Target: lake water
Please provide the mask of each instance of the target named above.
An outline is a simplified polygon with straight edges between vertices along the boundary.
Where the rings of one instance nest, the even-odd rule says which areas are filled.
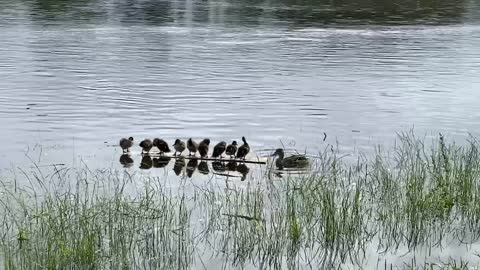
[[[238,140],[244,134],[254,150],[280,147],[282,142],[288,147],[314,152],[337,141],[347,151],[393,141],[397,132],[413,128],[420,133],[435,134],[440,131],[459,139],[470,133],[477,135],[480,127],[480,28],[476,2],[441,3],[434,7],[420,5],[415,8],[385,3],[380,8],[361,1],[335,6],[324,3],[316,7],[306,2],[230,1],[63,1],[2,1],[0,12],[0,137],[1,144],[0,169],[25,162],[25,153],[35,153],[43,163],[73,163],[81,159],[91,166],[118,166],[120,151],[116,146],[120,137],[134,136],[138,143],[143,138],[161,137],[173,143],[175,138],[210,138],[212,142]],[[324,143],[324,131],[328,136]]]

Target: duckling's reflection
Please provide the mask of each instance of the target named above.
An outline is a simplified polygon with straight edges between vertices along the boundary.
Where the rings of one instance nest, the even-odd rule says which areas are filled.
[[[241,182],[242,180],[243,182],[246,178],[247,174],[248,174],[250,169],[245,165],[247,164],[242,163],[237,166],[237,171],[241,174],[242,174]]]
[[[144,169],[147,170],[152,168],[153,164],[152,158],[147,154],[143,155],[140,165],[140,169]]]
[[[124,166],[122,167],[128,168],[132,166],[134,162],[130,155],[128,154],[122,154],[120,157],[120,158],[119,162]]]
[[[206,175],[209,174],[209,169],[208,165],[206,161],[202,161],[198,166],[198,168],[199,172]]]
[[[181,174],[182,171],[185,166],[185,159],[182,155],[181,157],[177,158],[174,165],[173,170],[177,176]]]
[[[238,165],[236,161],[229,161],[226,166],[226,168],[230,171],[236,171],[237,169],[237,165]]]
[[[161,156],[158,158],[154,158],[153,161],[153,167],[156,168],[161,168],[166,167],[169,163],[171,159],[171,157],[165,156]]]
[[[186,172],[188,177],[191,178],[198,164],[198,159],[196,158],[191,158],[187,164]]]
[[[212,167],[214,171],[219,172],[225,172],[226,168],[226,166],[224,162],[217,161],[213,161],[212,163]]]

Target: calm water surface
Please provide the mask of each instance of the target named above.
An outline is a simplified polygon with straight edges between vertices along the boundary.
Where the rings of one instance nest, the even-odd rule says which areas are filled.
[[[480,127],[480,26],[477,22],[476,2],[467,2],[429,12],[365,16],[362,10],[347,5],[333,16],[328,7],[317,9],[307,5],[295,5],[285,2],[252,1],[247,3],[204,1],[81,1],[74,4],[63,1],[38,1],[22,2],[1,0],[0,17],[0,140],[2,144],[0,168],[5,168],[25,161],[25,153],[36,152],[43,163],[71,163],[82,159],[92,166],[118,166],[119,149],[115,147],[120,137],[133,136],[139,141],[144,138],[158,136],[172,142],[176,138],[210,138],[214,141],[238,139],[245,134],[254,149],[279,147],[282,142],[289,146],[314,152],[337,140],[347,151],[393,141],[396,132],[413,128],[420,133],[441,131],[460,139],[470,133],[477,135]],[[323,131],[329,135],[323,143]]]

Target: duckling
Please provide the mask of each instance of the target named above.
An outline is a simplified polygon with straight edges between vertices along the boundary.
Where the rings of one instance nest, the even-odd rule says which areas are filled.
[[[153,146],[157,147],[159,149],[160,153],[161,154],[170,152],[170,149],[168,143],[162,139],[156,138],[153,141]]]
[[[226,142],[224,141],[222,141],[215,145],[212,155],[213,158],[217,158],[218,157],[222,158],[221,154],[222,155],[226,148]]]
[[[153,144],[151,140],[150,139],[146,139],[142,141],[139,145],[141,148],[142,146],[142,153],[145,152],[148,154],[151,149],[153,146]]]
[[[235,140],[231,143],[233,144],[228,145],[226,149],[225,153],[231,157],[229,158],[235,157],[235,155],[237,151],[237,142]]]
[[[119,161],[120,161],[120,163],[124,166],[122,167],[128,168],[132,166],[134,162],[130,155],[128,154],[122,154]]]
[[[189,139],[187,142],[187,148],[189,151],[189,156],[191,156],[193,152],[194,157],[198,149],[198,144],[190,138]]]
[[[242,137],[243,145],[239,147],[237,152],[236,157],[241,159],[245,160],[246,155],[249,153],[250,149],[249,145],[246,140],[245,137]]]
[[[284,168],[303,168],[308,166],[309,165],[309,161],[307,157],[303,155],[293,155],[288,157],[284,157],[284,151],[282,148],[278,148],[271,156],[278,156],[278,158],[276,161],[276,166],[281,170]]]
[[[173,146],[175,150],[174,156],[176,156],[177,152],[179,152],[181,156],[182,153],[186,148],[185,142],[181,141],[180,139],[176,139],[174,144],[173,145]]]
[[[123,138],[121,139],[119,143],[119,144],[122,149],[124,153],[127,152],[129,152],[129,147],[130,149],[133,145],[134,138],[132,137],[127,138],[129,139]]]
[[[208,153],[210,141],[207,137],[206,139],[205,139],[199,143],[198,148],[199,153],[202,158],[208,158]]]

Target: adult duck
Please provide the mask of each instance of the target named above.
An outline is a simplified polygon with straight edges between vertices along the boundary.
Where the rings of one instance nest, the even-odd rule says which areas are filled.
[[[202,158],[206,158],[208,157],[208,153],[210,141],[208,138],[206,138],[199,143],[198,147],[198,151],[201,157]]]
[[[165,140],[157,138],[156,137],[153,141],[153,146],[157,147],[159,149],[160,153],[161,154],[165,153],[169,153],[170,151],[169,145],[168,144]]]
[[[187,142],[187,148],[189,151],[189,156],[193,155],[192,154],[192,152],[194,156],[198,149],[198,144],[190,138],[189,138]]]
[[[213,150],[212,157],[214,158],[218,158],[218,157],[222,158],[222,156],[221,156],[226,149],[227,144],[226,143],[225,141],[222,141],[215,145],[215,146]]]
[[[228,145],[225,151],[226,154],[230,156],[230,158],[235,157],[235,155],[237,151],[237,142],[235,140],[231,143],[233,144]]]
[[[249,144],[247,142],[245,137],[242,137],[243,145],[239,147],[237,152],[236,154],[236,158],[242,159],[245,160],[246,155],[249,153],[250,149]]]
[[[278,156],[277,160],[276,161],[276,165],[279,169],[288,168],[303,168],[308,166],[309,162],[308,158],[304,155],[299,155],[299,154],[286,157],[283,149],[279,148],[271,155],[274,156]]]
[[[123,151],[123,153],[128,152],[129,152],[129,148],[131,148],[132,147],[134,143],[134,138],[132,137],[127,138],[129,139],[125,138],[120,139],[120,140],[119,144]]]
[[[185,149],[186,149],[186,145],[185,142],[181,141],[180,139],[176,139],[174,144],[173,145],[173,146],[175,150],[174,156],[176,156],[176,155],[178,151],[180,156]]]

